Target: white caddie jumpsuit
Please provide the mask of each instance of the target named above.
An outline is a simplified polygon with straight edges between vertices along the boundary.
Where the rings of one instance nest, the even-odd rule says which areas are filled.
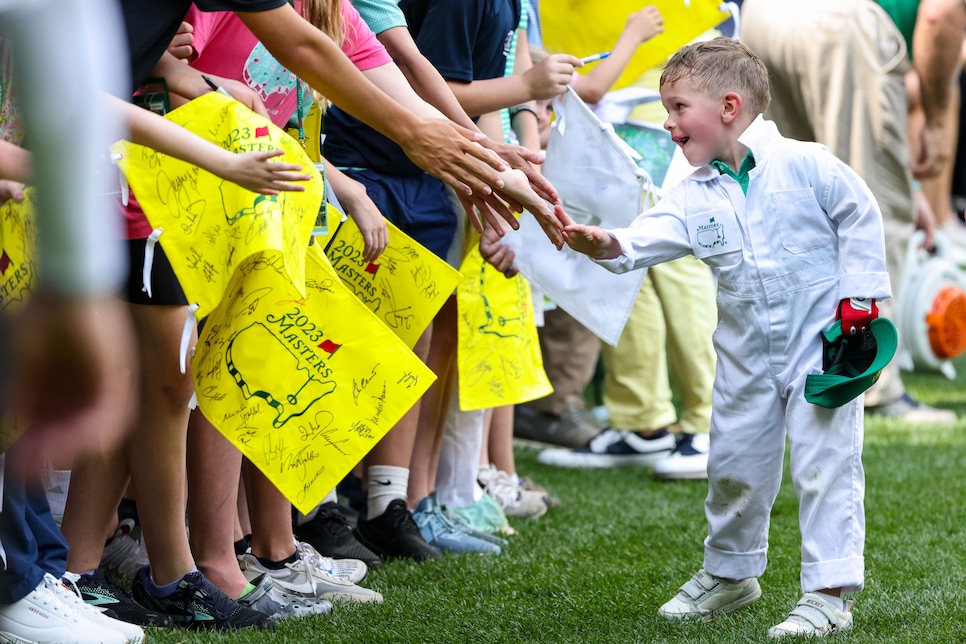
[[[851,297],[889,298],[891,294],[885,259],[882,218],[871,193],[859,177],[821,145],[782,138],[774,124],[759,116],[738,139],[751,150],[757,165],[750,172],[746,196],[737,180],[708,166],[701,167],[626,228],[609,231],[621,244],[623,256],[599,263],[616,272],[646,267],[691,253],[718,270],[718,324],[713,338],[718,361],[714,387],[709,460],[709,492],[705,506],[709,530],[705,545],[705,570],[719,577],[738,579],[760,576],[765,570],[770,512],[781,483],[786,433],[790,444],[791,474],[800,505],[799,521],[802,538],[802,591],[842,587],[847,593],[861,589],[864,581],[864,475],[861,459],[863,436],[863,397],[832,410],[812,405],[803,398],[806,375],[822,371],[822,334],[833,322],[838,301]]]

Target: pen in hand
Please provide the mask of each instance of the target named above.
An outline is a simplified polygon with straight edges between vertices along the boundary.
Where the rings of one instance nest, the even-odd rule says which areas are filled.
[[[219,85],[213,81],[210,77],[206,75],[201,75],[206,84],[213,90],[231,98],[234,98],[229,92]]]
[[[581,59],[581,62],[586,65],[586,64],[598,61],[606,58],[610,56],[610,52],[604,52],[596,54]]]

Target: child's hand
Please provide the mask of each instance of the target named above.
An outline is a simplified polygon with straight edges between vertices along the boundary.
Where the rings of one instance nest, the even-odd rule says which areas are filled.
[[[364,244],[363,259],[368,262],[373,262],[382,254],[388,243],[388,229],[385,219],[366,192],[363,185],[348,178],[362,190],[354,189],[348,195],[344,189],[337,196],[362,233]]]
[[[552,98],[565,93],[573,76],[574,68],[583,66],[579,58],[565,54],[552,54],[533,66],[523,74],[524,80],[530,90],[530,98],[535,100]]]
[[[550,205],[533,190],[525,174],[520,170],[509,170],[499,173],[504,182],[501,192],[531,213],[558,250],[562,249],[564,241],[562,233],[562,226],[556,217]]]
[[[0,180],[0,205],[1,205],[12,199],[17,202],[21,202],[25,199],[23,192],[24,184],[16,181],[6,180]]]
[[[620,256],[622,251],[618,242],[605,229],[595,226],[589,226],[575,223],[558,204],[555,208],[555,213],[560,221],[564,223],[564,233],[568,246],[574,250],[595,259],[612,259]]]
[[[630,14],[626,23],[624,31],[629,35],[633,36],[637,44],[643,43],[657,35],[664,32],[664,21],[658,9],[654,6],[648,6],[638,11]]]
[[[290,183],[296,181],[308,181],[312,175],[301,172],[302,166],[295,164],[272,162],[273,158],[284,155],[283,149],[264,152],[250,152],[234,154],[229,158],[228,166],[221,176],[251,191],[267,195],[276,195],[283,191],[304,191],[304,186]]]
[[[479,248],[482,258],[503,274],[508,278],[514,277],[519,271],[513,266],[515,254],[507,245],[502,243],[500,233],[490,226],[486,226],[481,236],[479,244]]]

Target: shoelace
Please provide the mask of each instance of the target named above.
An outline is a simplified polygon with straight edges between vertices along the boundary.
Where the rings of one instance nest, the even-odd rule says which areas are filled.
[[[59,585],[56,580],[48,575],[44,579],[44,587],[36,589],[32,592],[37,600],[46,608],[54,613],[76,622],[80,622],[83,619],[81,614],[73,605],[62,601],[54,589],[55,586]]]
[[[320,554],[310,543],[296,541],[296,550],[304,565],[310,570],[317,570],[326,573],[331,576],[335,576],[335,566],[332,559]]]

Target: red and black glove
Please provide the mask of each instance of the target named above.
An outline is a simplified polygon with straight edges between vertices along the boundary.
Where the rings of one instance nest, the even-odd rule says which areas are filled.
[[[878,317],[878,309],[873,298],[851,298],[841,300],[838,308],[836,319],[841,321],[841,327],[844,335],[849,336],[857,335],[870,325],[871,321]]]

